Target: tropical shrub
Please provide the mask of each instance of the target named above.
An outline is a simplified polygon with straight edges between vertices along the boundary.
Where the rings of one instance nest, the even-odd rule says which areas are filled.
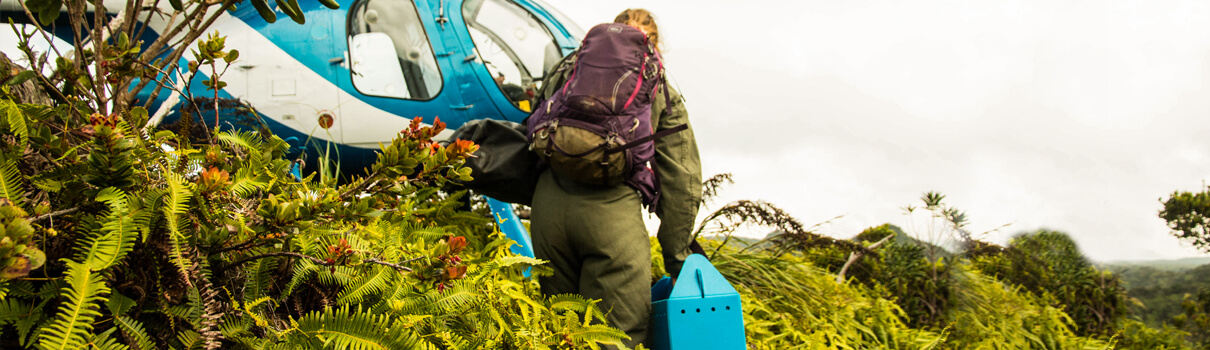
[[[1087,336],[1109,336],[1121,328],[1118,322],[1129,315],[1129,302],[1121,279],[1109,271],[1102,271],[1091,264],[1082,254],[1072,239],[1064,233],[1044,230],[1020,234],[1011,239],[1007,248],[984,243],[977,249],[971,251],[972,261],[978,269],[1011,285],[1016,285],[1062,309],[1070,316],[1077,327],[1075,333]]]

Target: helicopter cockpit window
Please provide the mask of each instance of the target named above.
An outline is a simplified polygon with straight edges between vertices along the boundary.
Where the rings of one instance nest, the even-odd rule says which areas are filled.
[[[361,92],[369,95],[421,100],[429,100],[436,96],[442,88],[442,76],[413,1],[366,0],[355,3],[350,11],[349,30],[349,56],[353,84]]]
[[[464,18],[479,55],[499,87],[513,104],[522,110],[529,111],[533,93],[539,90],[543,76],[562,58],[560,50],[552,34],[531,14],[524,9],[506,0],[467,0],[462,7]]]

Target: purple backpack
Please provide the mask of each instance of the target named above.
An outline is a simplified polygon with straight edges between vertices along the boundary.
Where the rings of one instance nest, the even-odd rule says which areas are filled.
[[[625,183],[642,193],[643,203],[653,211],[659,198],[658,178],[649,163],[654,157],[654,139],[686,129],[686,124],[655,133],[652,126],[651,108],[656,89],[665,79],[661,58],[642,31],[625,24],[609,23],[595,26],[588,32],[575,56],[567,58],[573,63],[572,74],[553,96],[537,107],[526,121],[531,150],[535,151],[543,161],[560,174],[582,183],[609,186]]]

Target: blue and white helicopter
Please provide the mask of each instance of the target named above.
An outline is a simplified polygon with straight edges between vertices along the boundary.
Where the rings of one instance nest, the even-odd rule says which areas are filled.
[[[226,48],[240,50],[240,58],[221,78],[229,84],[219,93],[222,98],[240,99],[255,109],[273,133],[285,139],[319,141],[300,146],[312,152],[325,146],[337,146],[342,169],[355,174],[372,162],[379,143],[388,142],[417,115],[429,124],[439,117],[451,130],[470,120],[487,118],[520,121],[528,115],[532,96],[547,71],[565,55],[577,49],[584,31],[565,16],[540,0],[335,0],[341,8],[333,10],[311,1],[299,4],[307,22],[301,25],[290,21],[266,22],[252,6],[243,6],[222,16],[208,29],[226,36]],[[29,22],[16,1],[0,4],[6,19]],[[208,68],[203,66],[191,85],[194,95],[212,96],[200,82],[208,78]],[[152,122],[172,122],[180,114],[170,113]],[[161,94],[152,111],[172,98],[171,94]],[[106,8],[121,9],[125,0]],[[156,30],[157,20],[153,16],[149,27]],[[138,96],[147,99],[151,89]],[[70,33],[57,33],[70,39]]]
[[[240,50],[242,59],[223,78],[231,83],[222,92],[253,105],[275,134],[283,138],[317,139],[338,145],[342,168],[359,170],[371,163],[380,142],[388,142],[417,115],[429,124],[438,117],[452,129],[470,120],[487,118],[520,121],[528,115],[530,96],[546,73],[558,60],[578,47],[583,31],[555,9],[536,0],[401,1],[395,0],[337,0],[341,8],[333,11],[313,1],[301,7],[308,22],[303,26],[286,20],[269,24],[250,6],[245,5],[211,27],[227,37],[226,46]]]
[[[359,174],[374,161],[380,143],[388,143],[418,115],[427,124],[438,118],[448,126],[442,137],[471,119],[500,119],[521,122],[529,113],[531,100],[547,71],[563,57],[578,48],[584,31],[561,13],[539,0],[335,0],[340,9],[331,9],[313,1],[298,4],[306,19],[305,25],[287,21],[268,22],[250,5],[223,14],[208,30],[226,36],[226,48],[240,50],[240,56],[221,78],[228,85],[218,92],[220,98],[237,99],[252,107],[270,130],[315,161],[322,152],[338,156],[343,174]],[[179,94],[160,94],[150,110],[156,112],[150,123],[170,123],[179,118]],[[0,12],[7,21],[30,23],[19,1],[0,2]],[[521,244],[515,251],[533,257],[528,235],[519,224],[505,231]],[[204,65],[189,86],[195,96],[215,96],[200,83],[213,73]],[[509,205],[489,199],[496,215],[516,220]],[[51,34],[70,41],[72,34],[65,22],[51,29]],[[150,15],[148,28],[163,32],[164,20]],[[106,9],[123,9],[126,0],[107,0]],[[148,87],[137,96],[144,101],[150,98],[153,87]],[[144,45],[155,40],[155,32],[143,36]],[[283,11],[270,2],[277,14]]]
[[[240,50],[240,57],[221,78],[228,85],[219,92],[219,98],[238,99],[253,107],[272,133],[290,142],[315,160],[323,150],[334,147],[343,173],[359,173],[374,161],[380,143],[388,143],[418,115],[427,124],[438,118],[448,126],[443,138],[468,120],[499,119],[520,122],[527,116],[543,78],[559,60],[577,49],[585,32],[562,13],[540,0],[335,0],[340,9],[331,9],[311,0],[298,4],[307,22],[301,25],[290,21],[267,22],[252,5],[224,13],[208,30],[226,36],[226,48]],[[707,290],[719,288],[738,305],[738,293],[710,266],[713,275],[697,273],[697,280],[674,289],[668,284],[656,285],[664,300],[679,294],[695,303],[709,303]],[[529,234],[517,219],[510,204],[488,199],[494,215],[501,223],[501,230],[518,243],[512,251],[533,257]],[[673,323],[689,331],[721,327],[743,342],[742,317],[737,325],[703,320],[656,323],[674,343],[696,344],[701,339],[667,328]],[[181,117],[176,94],[161,94],[152,105],[152,123],[169,123]],[[0,15],[15,22],[29,23],[20,0],[0,2]],[[196,96],[214,96],[201,82],[213,73],[204,65],[189,85]],[[107,9],[122,9],[126,0],[106,0]],[[164,28],[163,19],[149,16],[151,29]],[[54,35],[70,41],[71,33],[60,28]],[[144,102],[152,96],[149,88],[138,96]],[[684,348],[705,348],[720,345],[702,343]],[[671,348],[667,336],[657,348]],[[155,33],[141,39],[147,44],[155,39]],[[710,265],[703,260],[685,266]],[[284,13],[271,3],[276,14]]]

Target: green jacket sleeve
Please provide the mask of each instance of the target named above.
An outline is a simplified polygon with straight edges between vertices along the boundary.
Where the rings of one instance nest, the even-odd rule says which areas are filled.
[[[678,92],[670,87],[661,87],[654,98],[652,109],[653,123],[657,132],[683,124],[689,125],[688,129],[659,138],[655,142],[656,153],[653,165],[659,177],[661,189],[661,198],[655,211],[661,222],[656,236],[661,246],[666,271],[674,277],[678,274],[684,261],[690,253],[689,246],[693,239],[693,230],[702,195],[702,179],[700,158],[692,127],[689,122],[688,113]],[[671,107],[666,110],[664,93],[670,93]]]

